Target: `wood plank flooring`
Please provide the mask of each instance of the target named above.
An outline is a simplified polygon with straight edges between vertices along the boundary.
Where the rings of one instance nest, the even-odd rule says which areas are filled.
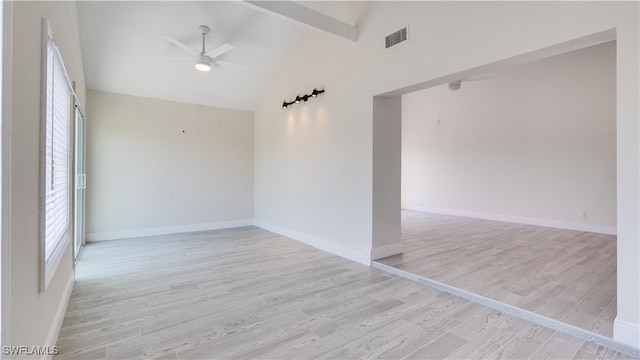
[[[290,239],[253,227],[95,243],[87,244],[77,267],[77,280],[57,343],[60,353],[55,359],[398,359],[477,359],[481,358],[526,359],[630,359],[634,357],[577,339],[463,299],[318,250]]]
[[[613,324],[616,314],[616,236],[535,226],[410,211],[403,211],[402,216],[403,229],[402,238],[404,253],[383,259],[378,262],[421,276],[515,306],[609,337],[613,336]]]

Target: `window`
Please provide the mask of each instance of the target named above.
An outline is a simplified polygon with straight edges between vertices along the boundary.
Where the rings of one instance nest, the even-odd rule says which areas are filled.
[[[43,165],[41,169],[42,202],[41,207],[41,244],[40,248],[41,280],[41,291],[45,290],[57,268],[64,252],[70,242],[71,232],[70,220],[71,208],[71,183],[70,178],[71,152],[70,143],[72,90],[61,58],[49,27],[45,21],[46,36],[46,62],[43,76],[46,80],[43,89],[43,118],[41,152]]]

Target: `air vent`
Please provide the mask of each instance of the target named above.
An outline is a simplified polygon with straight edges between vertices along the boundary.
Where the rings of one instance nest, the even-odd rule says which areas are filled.
[[[385,44],[386,48],[396,45],[408,39],[408,27],[405,27],[385,37]]]

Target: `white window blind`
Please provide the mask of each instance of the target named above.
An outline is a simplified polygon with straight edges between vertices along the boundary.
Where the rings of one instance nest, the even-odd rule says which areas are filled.
[[[55,43],[49,35],[47,39],[46,64],[46,79],[44,101],[44,149],[43,186],[43,240],[41,251],[41,260],[44,282],[41,286],[41,290],[45,290],[59,264],[64,251],[67,247],[70,239],[71,189],[70,173],[71,155],[70,141],[71,107],[72,92],[64,66]]]

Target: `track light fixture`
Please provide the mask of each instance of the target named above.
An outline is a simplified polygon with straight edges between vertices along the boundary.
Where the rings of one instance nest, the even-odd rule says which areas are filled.
[[[299,104],[301,102],[306,102],[311,98],[315,98],[320,94],[325,92],[324,88],[321,90],[315,89],[309,94],[302,95],[297,95],[295,99],[291,102],[283,101],[282,108],[282,109],[286,109],[291,105],[295,104]]]

